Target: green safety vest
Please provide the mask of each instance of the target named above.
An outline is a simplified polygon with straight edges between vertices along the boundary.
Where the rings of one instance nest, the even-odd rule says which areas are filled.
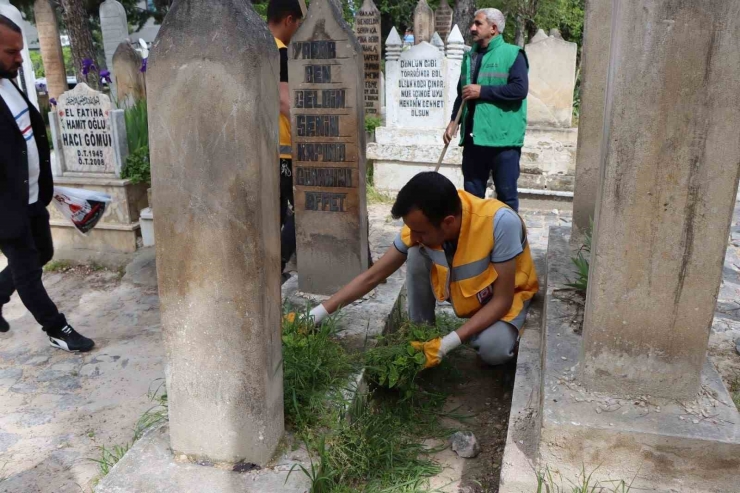
[[[477,102],[474,117],[473,141],[475,145],[495,147],[523,147],[527,122],[527,100],[520,101],[486,102]],[[484,86],[499,86],[507,84],[509,72],[521,50],[518,46],[505,43],[502,36],[498,35],[491,40],[488,52],[484,54],[477,80],[477,84]],[[479,51],[477,42],[470,52],[465,53],[462,65],[462,86],[471,84],[473,65],[471,61],[471,53]],[[466,135],[465,124],[467,120],[468,104],[463,110],[460,145],[462,146]]]

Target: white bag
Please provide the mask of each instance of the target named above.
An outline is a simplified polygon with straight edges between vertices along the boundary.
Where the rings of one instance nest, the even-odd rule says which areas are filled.
[[[55,206],[65,217],[69,219],[80,233],[86,236],[89,231],[92,230],[104,214],[107,205],[112,199],[110,195],[99,192],[55,186],[53,200]]]

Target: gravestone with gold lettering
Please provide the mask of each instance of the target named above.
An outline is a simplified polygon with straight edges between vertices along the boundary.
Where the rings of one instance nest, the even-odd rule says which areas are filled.
[[[375,5],[372,0],[365,0],[355,19],[355,33],[362,48],[364,63],[365,82],[364,80],[365,114],[379,116],[381,107],[381,72],[380,68],[381,60],[381,33],[380,12]]]
[[[330,295],[368,267],[368,237],[365,188],[364,82],[362,48],[334,2],[330,0],[315,0],[311,3],[306,19],[292,41],[289,53],[290,88],[292,101],[293,170],[295,197],[299,289],[305,292]]]

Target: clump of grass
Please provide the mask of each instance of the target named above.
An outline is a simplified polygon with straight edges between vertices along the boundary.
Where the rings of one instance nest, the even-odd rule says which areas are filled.
[[[103,446],[97,447],[100,451],[100,458],[89,458],[88,460],[98,464],[100,475],[96,478],[95,483],[107,475],[110,471],[123,457],[133,445],[137,441],[143,436],[146,431],[166,421],[168,417],[168,400],[163,380],[159,379],[154,382],[160,382],[154,390],[150,387],[148,394],[150,401],[157,403],[145,412],[139,419],[134,428],[134,434],[132,442],[121,445],[116,445],[110,448]]]
[[[729,389],[734,405],[740,410],[740,375],[735,377],[731,382],[730,380]]]
[[[587,291],[590,266],[589,260],[592,243],[593,221],[585,232],[584,243],[578,251],[576,257],[570,258],[576,268],[577,279],[573,282],[568,283],[566,285],[584,293]]]
[[[152,391],[151,387],[148,393],[150,400],[156,404],[147,410],[139,419],[136,424],[134,430],[134,442],[138,441],[144,434],[148,430],[168,420],[168,398],[165,387],[165,383],[163,379],[158,379],[159,385]]]
[[[444,427],[428,427],[429,416],[440,416],[428,412],[441,405],[442,400],[432,399],[417,406],[405,401],[405,405],[397,399],[376,399],[358,399],[349,414],[343,417],[336,425],[307,444],[313,458],[309,468],[298,466],[311,480],[313,493],[386,492],[406,492],[427,491],[429,478],[441,472],[441,468],[429,455],[437,450],[425,448],[421,441]]]
[[[344,396],[342,391],[349,381],[349,376],[359,368],[355,359],[339,343],[334,337],[337,331],[336,317],[331,317],[319,327],[315,327],[307,308],[291,319],[287,316],[283,318],[282,332],[284,383],[284,406],[286,422],[300,432],[306,428],[334,420],[344,407]],[[296,313],[287,305],[286,312]]]
[[[56,260],[48,263],[44,266],[43,271],[48,273],[61,272],[65,272],[69,270],[72,266],[71,262],[64,260]]]
[[[99,447],[101,454],[100,459],[89,459],[89,460],[98,464],[101,475],[101,478],[107,475],[110,471],[123,457],[127,453],[131,446],[131,444],[126,444],[124,445],[118,445],[114,446],[110,449],[104,446]]]
[[[586,474],[585,465],[580,473],[576,475],[575,480],[567,480],[568,485],[563,485],[563,479],[561,475],[557,473],[553,473],[547,466],[544,471],[537,472],[537,478],[538,484],[537,493],[630,493],[634,478],[629,484],[623,480],[615,480],[597,481],[593,476],[597,469]]]
[[[376,190],[374,186],[368,184],[366,187],[366,196],[369,204],[389,204],[393,203],[394,199],[391,195],[380,191]]]

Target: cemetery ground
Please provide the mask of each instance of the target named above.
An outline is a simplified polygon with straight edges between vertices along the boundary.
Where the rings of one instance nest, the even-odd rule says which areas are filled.
[[[116,456],[130,445],[143,416],[153,422],[162,417],[163,408],[153,395],[162,396],[164,357],[152,252],[144,250],[128,269],[115,272],[94,266],[70,266],[57,262],[45,273],[44,281],[50,293],[78,330],[96,340],[96,350],[84,355],[72,355],[51,349],[35,322],[16,296],[3,312],[13,328],[0,337],[0,493],[45,493],[90,492],[101,473],[100,461],[106,449]],[[473,351],[463,348],[440,369],[423,373],[422,384],[426,390],[446,397],[444,401],[432,399],[416,408],[405,406],[406,411],[376,415],[373,426],[399,433],[417,426],[420,434],[430,438],[421,443],[406,442],[400,445],[412,470],[397,474],[411,478],[408,484],[388,491],[441,491],[496,492],[507,429],[513,373],[513,368],[486,368],[479,363]],[[740,204],[736,202],[735,213],[709,348],[712,359],[740,406],[740,356],[736,353],[735,342],[740,336]],[[531,245],[540,270],[546,252],[548,227],[569,225],[571,212],[528,207],[521,213],[528,226]],[[372,251],[376,257],[390,245],[401,224],[389,217],[390,204],[378,203],[370,206]],[[460,459],[446,444],[445,435],[454,430],[473,430],[482,450],[475,459]],[[388,440],[350,442],[351,451],[363,450],[370,461],[373,453],[381,455]],[[368,474],[374,467],[362,469],[358,455],[343,457],[360,474]],[[314,466],[326,459],[327,450],[314,445]],[[301,418],[286,407],[286,416],[295,423],[310,418],[310,412]],[[302,445],[297,442],[282,448],[285,453],[301,453]],[[534,307],[527,324],[539,324],[541,312]],[[421,444],[434,449],[430,455],[419,453]],[[346,440],[354,438],[350,429],[342,431]],[[314,491],[322,491],[320,475]],[[320,426],[310,432],[320,436]],[[423,476],[432,476],[426,485]],[[330,459],[339,461],[337,453]]]

